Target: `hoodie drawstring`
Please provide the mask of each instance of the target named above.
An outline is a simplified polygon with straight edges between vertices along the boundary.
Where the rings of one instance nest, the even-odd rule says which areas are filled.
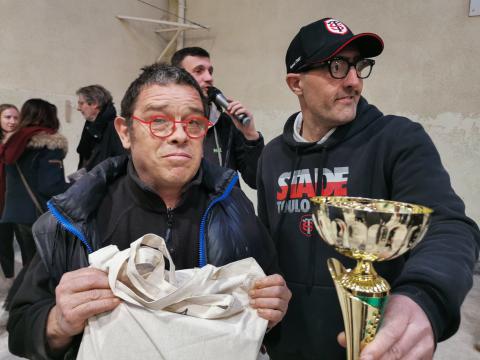
[[[300,163],[301,158],[299,155],[299,147],[295,148],[295,156],[292,161],[291,166],[290,179],[290,183],[287,187],[287,192],[285,198],[285,203],[284,207],[281,211],[280,218],[274,231],[272,234],[272,238],[275,244],[276,245],[277,245],[278,233],[284,220],[286,212],[288,199],[289,195],[290,195],[291,183],[293,179],[293,175],[295,171],[298,167]],[[277,250],[278,252],[278,246],[276,246]]]
[[[317,265],[316,262],[317,258],[316,257],[317,243],[321,240],[318,233],[315,229],[310,239],[310,249],[308,259],[308,275],[307,292],[310,296],[315,280],[315,270]],[[323,169],[326,164],[327,156],[327,147],[322,147],[319,164],[319,168],[321,172],[320,177],[320,186],[317,190],[316,194],[321,196],[324,186],[324,182]]]
[[[234,127],[233,123],[232,125],[229,132],[227,145],[226,147],[226,151],[224,159],[224,164],[223,166],[228,168],[229,167],[231,166],[230,161],[230,149],[232,148],[232,144],[234,133],[233,134],[235,125]],[[232,122],[235,120],[231,120]]]
[[[295,170],[300,166],[301,160],[301,150],[297,147],[295,150],[295,156],[293,160],[290,175],[290,183],[287,189],[285,200],[285,207],[282,209],[279,220],[272,235],[272,239],[276,245],[277,250],[279,249],[278,242],[278,235],[285,218],[287,211],[287,206],[288,198],[290,194],[291,184]],[[316,258],[317,242],[321,240],[316,230],[315,230],[311,237],[308,258],[307,287],[307,293],[310,294],[312,290],[315,278]],[[323,146],[320,154],[319,169],[321,173],[320,176],[320,186],[317,185],[316,194],[318,195],[322,195],[322,191],[324,187],[324,181],[323,170],[327,160],[327,147]]]

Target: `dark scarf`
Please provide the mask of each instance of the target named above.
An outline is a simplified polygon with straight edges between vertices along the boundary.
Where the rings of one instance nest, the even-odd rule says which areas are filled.
[[[43,132],[50,134],[57,132],[54,129],[37,126],[28,127],[22,128],[14,134],[11,137],[6,143],[0,145],[0,215],[3,211],[6,187],[5,166],[6,165],[14,164],[20,157],[23,153],[28,143],[33,136],[38,133]]]

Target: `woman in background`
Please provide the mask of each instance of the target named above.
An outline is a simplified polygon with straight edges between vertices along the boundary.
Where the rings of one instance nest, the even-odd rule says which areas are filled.
[[[36,251],[31,229],[32,225],[46,208],[46,203],[50,197],[65,191],[67,187],[64,175],[63,160],[67,152],[67,139],[58,132],[59,124],[56,106],[42,99],[29,99],[24,104],[20,112],[20,121],[18,131],[13,134],[5,145],[4,153],[0,157],[0,185],[7,189],[4,193],[0,191],[0,196],[5,194],[4,198],[0,198],[0,203],[4,203],[2,222],[7,223],[12,223],[21,251],[23,267],[27,266]]]
[[[0,265],[3,271],[3,273],[6,279],[4,283],[4,288],[9,288],[13,282],[14,276],[14,269],[13,228],[12,224],[8,223],[0,223]],[[17,129],[19,124],[19,113],[17,107],[11,104],[0,104],[0,154],[3,150],[4,146]]]
[[[17,130],[19,123],[19,114],[18,110],[16,106],[11,104],[0,104],[0,123],[1,127],[0,138],[2,144],[5,144],[11,136]]]

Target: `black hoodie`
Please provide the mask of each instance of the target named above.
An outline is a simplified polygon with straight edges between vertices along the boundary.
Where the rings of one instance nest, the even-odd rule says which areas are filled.
[[[477,225],[465,215],[463,202],[453,191],[448,174],[443,167],[437,150],[420,124],[398,116],[385,116],[361,97],[354,121],[337,128],[323,144],[296,142],[292,133],[297,113],[288,118],[283,134],[270,142],[265,148],[260,159],[258,182],[258,214],[271,233],[278,250],[279,262],[293,296],[286,316],[278,328],[268,335],[269,351],[275,359],[345,359],[345,351],[337,344],[336,335],[344,329],[341,313],[333,283],[326,264],[328,257],[336,257],[347,267],[353,267],[353,261],[339,254],[321,240],[312,224],[309,198],[317,195],[354,196],[389,199],[425,205],[434,209],[431,224],[425,237],[415,249],[397,259],[375,265],[376,270],[392,284],[392,293],[407,295],[422,307],[431,322],[437,342],[446,339],[457,330],[460,320],[460,306],[472,284],[473,267],[478,254],[480,236]]]

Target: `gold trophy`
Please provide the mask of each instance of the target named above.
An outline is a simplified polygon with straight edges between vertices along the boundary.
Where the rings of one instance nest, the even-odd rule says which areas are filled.
[[[313,206],[312,218],[316,228],[325,242],[334,247],[340,253],[357,261],[355,269],[346,269],[338,260],[331,258],[327,260],[328,267],[334,282],[343,316],[346,338],[348,360],[358,360],[363,347],[373,340],[380,324],[383,311],[390,289],[388,282],[377,274],[371,262],[394,259],[417,245],[427,231],[432,209],[423,206],[393,201],[353,197],[315,197],[310,199]]]

